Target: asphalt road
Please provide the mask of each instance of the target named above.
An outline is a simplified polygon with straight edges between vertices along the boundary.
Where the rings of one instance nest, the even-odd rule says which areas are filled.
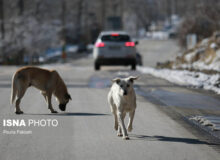
[[[151,67],[155,67],[158,62],[164,62],[168,60],[174,60],[179,53],[180,51],[180,49],[177,42],[172,40],[165,40],[167,41],[161,40],[152,40],[144,39],[139,41],[139,45],[137,47],[139,52],[143,55],[143,59],[144,65],[150,66]]]
[[[162,160],[220,160],[220,154],[218,150],[218,145],[206,139],[205,133],[199,133],[194,127],[183,122],[177,113],[181,111],[185,114],[190,112],[189,108],[181,107],[183,102],[176,106],[169,102],[169,96],[167,101],[161,101],[158,97],[163,95],[164,91],[178,93],[202,95],[207,97],[218,99],[210,93],[175,86],[163,80],[147,75],[141,75],[141,79],[137,82],[135,88],[138,93],[137,100],[137,107],[133,130],[129,135],[131,139],[126,141],[116,136],[114,129],[113,117],[110,112],[110,109],[107,103],[107,95],[112,78],[119,76],[136,75],[141,74],[137,71],[131,71],[125,67],[103,67],[101,71],[97,72],[93,71],[92,60],[90,57],[86,57],[64,64],[57,64],[45,65],[41,67],[57,70],[63,78],[72,97],[72,101],[67,106],[66,112],[59,111],[57,102],[53,98],[53,105],[60,113],[51,115],[42,96],[36,88],[29,88],[22,100],[21,107],[25,114],[21,115],[15,115],[13,106],[9,105],[10,94],[11,76],[18,67],[2,67],[0,73],[0,119],[1,123],[0,127],[0,160],[46,160],[50,159],[57,160],[69,159],[80,160],[84,160],[88,159],[93,160],[131,160],[135,159]],[[16,127],[4,126],[3,121],[13,119],[26,122],[26,126]],[[43,122],[50,120],[58,122],[57,126],[49,126],[48,121],[45,127]],[[37,124],[28,126],[29,121],[41,121],[42,125]],[[219,114],[218,109],[208,112]],[[145,58],[152,54],[146,51]],[[193,111],[201,112],[201,109],[193,109]],[[167,42],[156,43],[162,46]],[[21,131],[26,131],[26,134],[20,134]],[[168,47],[166,53],[171,53]],[[174,45],[170,41],[169,45]],[[7,131],[9,133],[2,133]]]

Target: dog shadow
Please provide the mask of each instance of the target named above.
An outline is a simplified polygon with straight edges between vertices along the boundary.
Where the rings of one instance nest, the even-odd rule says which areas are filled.
[[[211,143],[197,139],[191,138],[187,138],[173,137],[161,136],[157,135],[153,136],[141,135],[130,134],[131,140],[139,140],[154,141],[170,142],[176,142],[190,144],[199,144],[214,145],[218,145],[219,147],[220,143]]]
[[[99,113],[93,113],[79,112],[66,112],[64,113],[54,113],[48,114],[34,113],[24,113],[24,115],[36,115],[36,116],[40,115],[55,116],[108,116],[111,114]]]

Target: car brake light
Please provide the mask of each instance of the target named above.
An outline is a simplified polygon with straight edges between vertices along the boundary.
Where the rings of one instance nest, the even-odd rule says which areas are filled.
[[[119,36],[119,34],[117,33],[112,33],[111,36]]]
[[[134,47],[135,45],[135,43],[133,42],[126,42],[125,45],[127,47]]]
[[[104,47],[106,45],[102,42],[99,42],[94,45],[97,47]]]

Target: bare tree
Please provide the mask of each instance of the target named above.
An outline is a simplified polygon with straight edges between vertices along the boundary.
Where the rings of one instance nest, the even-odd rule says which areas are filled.
[[[101,29],[103,30],[105,27],[106,13],[106,0],[101,0]]]
[[[82,20],[83,6],[84,0],[78,0],[77,7],[78,5],[77,17],[75,18],[77,18],[76,22],[77,26],[76,29],[77,35],[79,42],[81,41],[81,37],[82,33],[81,34],[82,24]]]
[[[17,5],[18,5],[19,10],[19,14],[20,16],[23,15],[24,9],[24,1],[23,0],[19,0]]]
[[[66,39],[66,0],[62,0],[62,9],[61,14],[62,28],[62,39],[64,42],[65,44],[66,42],[65,43]]]
[[[5,33],[4,20],[4,0],[0,0],[0,19],[1,33],[1,38],[3,41]]]

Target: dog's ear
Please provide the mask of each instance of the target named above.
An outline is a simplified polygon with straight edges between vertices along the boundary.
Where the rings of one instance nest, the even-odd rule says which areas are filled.
[[[65,96],[66,99],[68,99],[72,100],[71,96],[69,96],[71,95],[67,93]]]
[[[127,78],[129,79],[129,81],[133,83],[135,81],[133,80],[137,80],[139,77],[140,76],[133,77],[135,76],[131,76]]]
[[[112,82],[116,82],[117,84],[120,83],[121,79],[120,78],[119,78],[112,79]]]

